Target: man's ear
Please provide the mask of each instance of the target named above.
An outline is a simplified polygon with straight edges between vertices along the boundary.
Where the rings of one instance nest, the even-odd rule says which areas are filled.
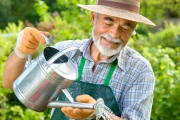
[[[95,12],[91,12],[91,23],[93,27],[94,25],[96,14]]]

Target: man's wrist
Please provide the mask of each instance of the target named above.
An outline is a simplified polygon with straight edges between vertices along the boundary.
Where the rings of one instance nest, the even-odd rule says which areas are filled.
[[[18,50],[18,48],[16,48],[15,51],[16,55],[21,58],[27,58],[28,56],[29,55],[25,54]]]

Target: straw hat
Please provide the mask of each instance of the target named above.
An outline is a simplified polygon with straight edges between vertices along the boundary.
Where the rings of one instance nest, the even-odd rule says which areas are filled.
[[[140,4],[140,0],[97,0],[97,4],[95,5],[84,5],[78,4],[79,7],[92,11],[99,13],[104,14],[121,18],[133,21],[140,23],[149,24],[147,25],[157,26],[154,23],[145,17],[139,14]]]

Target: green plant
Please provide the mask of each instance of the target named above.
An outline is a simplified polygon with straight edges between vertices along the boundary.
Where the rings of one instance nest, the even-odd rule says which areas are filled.
[[[149,32],[149,37],[150,43],[157,46],[157,45],[161,45],[163,47],[169,47],[173,48],[180,47],[180,45],[178,41],[178,36],[180,33],[179,34],[180,28],[180,24],[178,25],[174,25],[173,23],[167,24],[169,23],[166,23],[165,28],[161,30],[162,31],[154,34],[150,33]]]
[[[180,101],[178,92],[180,88],[180,36],[179,38],[180,25],[167,24],[166,27],[159,32],[153,33],[148,32],[148,28],[145,26],[137,26],[136,34],[133,35],[131,41],[130,39],[129,45],[142,54],[146,58],[150,61],[154,71],[156,79],[156,84],[154,94],[154,100],[151,118],[151,120],[159,120],[174,119],[179,120],[180,118],[179,116],[180,112],[179,101]],[[91,35],[91,26],[89,16],[91,12],[78,8],[76,3],[88,4],[86,3],[95,3],[95,0],[88,0],[80,1],[76,0],[68,1],[56,0],[57,2],[52,3],[53,6],[56,6],[57,10],[60,13],[56,17],[52,16],[49,12],[50,7],[40,0],[36,0],[34,7],[38,14],[41,21],[47,23],[52,22],[54,26],[50,31],[53,37],[53,44],[57,42],[72,39],[78,39],[89,38]],[[38,113],[26,108],[26,107],[19,102],[13,93],[13,91],[3,88],[0,83],[0,119],[5,120],[37,120],[49,120],[50,116],[50,109],[42,113]],[[18,24],[13,23],[9,23],[7,27],[3,30],[0,30],[0,57],[0,74],[2,77],[4,66],[8,56],[14,49],[16,42],[17,35],[25,26],[22,22],[18,22]],[[159,2],[155,1],[146,1],[144,0],[145,4],[142,8],[146,14],[142,14],[148,16],[152,16],[153,19],[157,17],[162,17],[163,11],[157,5],[161,3],[163,0]],[[39,46],[39,50],[41,52],[45,45]],[[149,5],[153,6],[148,11],[146,9]],[[157,6],[158,10],[154,9],[154,5],[156,8]],[[35,57],[39,53],[38,53],[33,56]],[[157,12],[150,12],[154,10]],[[3,80],[1,76],[0,81]]]
[[[156,47],[144,47],[142,51],[143,56],[144,56],[149,60],[153,67],[156,79],[156,83],[154,93],[154,99],[152,112],[151,119],[154,120],[161,120],[170,119],[172,118],[176,120],[179,120],[180,118],[179,113],[180,115],[180,106],[178,106],[180,103],[179,93],[180,87],[180,70],[179,68],[180,66],[176,66],[176,60],[170,57],[173,53],[174,56],[178,56],[179,52],[180,54],[180,49],[176,49],[165,47],[167,48],[163,48],[160,46]],[[179,58],[177,59],[180,59],[180,55]]]
[[[36,12],[40,17],[40,21],[49,22],[49,20],[51,16],[48,12],[49,6],[47,6],[45,2],[41,0],[35,0],[34,5],[35,10]]]
[[[0,120],[38,120],[42,120],[49,119],[50,117],[50,112],[48,109],[46,112],[38,113],[26,108],[25,106],[21,104],[15,96],[12,90],[5,89],[2,85],[1,83],[0,85]],[[9,23],[7,27],[3,30],[0,30],[0,52],[1,57],[0,60],[0,75],[2,76],[4,68],[7,58],[9,55],[14,49],[16,45],[16,41],[18,33],[24,28],[24,25],[20,20],[18,25],[17,25],[14,23]],[[2,77],[0,77],[0,82],[2,81]]]
[[[148,33],[148,37],[141,34],[134,34],[131,39],[129,45],[141,53],[145,58],[149,60],[151,64],[154,71],[156,85],[155,83],[154,98],[152,112],[151,116],[151,120],[159,120],[174,119],[179,120],[180,108],[177,104],[180,104],[179,92],[180,86],[180,47],[178,43],[179,30],[180,26],[180,25],[175,26],[171,23],[166,25],[165,29],[163,29],[159,32],[155,33]]]

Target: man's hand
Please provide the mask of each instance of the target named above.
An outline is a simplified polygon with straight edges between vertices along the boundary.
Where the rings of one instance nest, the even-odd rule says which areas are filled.
[[[42,35],[43,34],[47,36],[48,37],[50,37],[50,33],[48,32],[38,31],[38,30],[34,28],[26,27],[23,31],[22,30],[18,36],[16,46],[15,53],[21,58],[25,58],[29,55],[27,54],[33,54],[37,52],[37,48],[39,45],[39,43],[44,44],[45,44],[45,41]]]
[[[94,110],[84,109],[77,108],[67,107],[62,107],[61,110],[64,114],[70,118],[75,119],[82,119],[87,118],[93,114],[94,112]],[[94,104],[96,103],[96,100],[90,96],[85,94],[83,95],[77,96],[76,99],[77,102],[85,103]]]

